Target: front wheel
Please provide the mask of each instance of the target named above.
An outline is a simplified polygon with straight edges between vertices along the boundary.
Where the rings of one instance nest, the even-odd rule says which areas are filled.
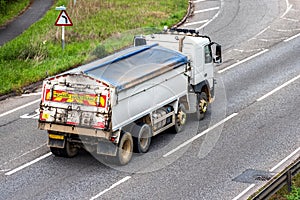
[[[71,143],[67,141],[66,140],[64,148],[62,148],[50,147],[50,150],[55,156],[62,157],[70,158],[76,156],[78,153],[78,147],[76,147]]]
[[[208,98],[206,93],[204,92],[199,93],[201,94],[197,94],[197,110],[196,112],[198,121],[199,120],[203,120],[205,117],[206,112],[208,107]]]

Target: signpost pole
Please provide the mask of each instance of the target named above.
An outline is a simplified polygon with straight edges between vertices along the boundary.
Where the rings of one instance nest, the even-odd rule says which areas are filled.
[[[62,26],[62,48],[64,51],[65,45],[65,26]]]

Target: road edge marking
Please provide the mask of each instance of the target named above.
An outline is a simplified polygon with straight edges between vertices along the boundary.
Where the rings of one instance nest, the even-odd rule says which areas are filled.
[[[248,187],[237,196],[231,200],[238,200],[239,199],[244,195],[256,185],[254,184],[252,184]]]
[[[288,42],[294,39],[295,39],[300,36],[300,33],[297,34],[291,37],[284,40],[284,42]]]
[[[40,101],[40,99],[36,99],[36,100],[30,102],[14,109],[8,111],[4,113],[0,114],[0,118],[7,115],[19,110],[31,105],[32,105]]]
[[[259,56],[260,55],[261,55],[269,51],[269,49],[265,49],[265,50],[259,52],[243,60],[233,64],[233,65],[230,66],[218,71],[219,75],[220,74],[239,65],[248,61],[254,58]]]
[[[271,169],[270,168],[269,172],[273,172],[288,160],[300,151],[300,147],[298,148],[293,152],[281,161]]]
[[[107,192],[113,189],[119,185],[129,180],[130,178],[131,180],[131,176],[127,176],[117,182],[113,184],[108,188],[99,193],[91,198],[90,199],[90,200],[94,200],[98,198]]]
[[[48,157],[52,155],[52,153],[50,152],[37,158],[36,159],[22,165],[4,174],[7,176],[9,176],[27,167],[28,167],[33,164],[39,162],[39,161]]]
[[[43,93],[41,92],[35,92],[37,93],[32,93],[24,94],[20,95],[23,97],[36,96],[40,95]]]
[[[18,156],[7,161],[0,165],[0,167],[7,165],[7,164],[16,160],[30,153],[32,153],[32,152],[37,150],[41,148],[46,145],[48,144],[46,143],[45,143],[41,145],[22,154]]]
[[[300,78],[300,73],[299,75],[288,81],[276,88],[264,95],[256,100],[258,102],[263,100],[276,92],[287,86],[295,81]]]
[[[237,115],[238,115],[238,113],[234,113],[232,114],[219,122],[211,127],[210,127],[202,132],[187,140],[186,141],[175,148],[162,156],[165,157],[163,158],[167,157],[172,154],[189,144],[194,141],[200,137],[204,135],[210,131],[216,128],[222,124],[224,124],[224,123]]]

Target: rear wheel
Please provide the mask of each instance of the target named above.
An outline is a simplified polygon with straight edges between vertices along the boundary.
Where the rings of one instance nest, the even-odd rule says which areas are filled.
[[[208,98],[206,93],[204,92],[199,93],[201,94],[197,94],[197,110],[196,115],[197,113],[197,118],[198,120],[202,120],[206,117],[205,116],[208,106]]]
[[[174,129],[175,133],[178,133],[184,130],[186,122],[187,116],[184,106],[181,104],[180,103],[178,110],[178,111],[175,117],[175,122]]]
[[[134,148],[135,152],[140,153],[146,153],[149,149],[151,142],[151,138],[152,134],[151,127],[147,124],[144,123],[136,125],[135,126],[132,131],[133,136],[134,136],[133,140],[134,144]]]
[[[71,143],[67,141],[66,140],[64,148],[62,148],[50,147],[51,152],[56,156],[60,157],[64,157],[69,158],[76,156],[78,153],[78,148],[76,147]]]
[[[116,164],[120,165],[124,165],[128,164],[132,157],[133,145],[133,141],[132,137],[130,133],[127,132],[123,134],[121,138],[118,146],[118,150],[116,158]]]

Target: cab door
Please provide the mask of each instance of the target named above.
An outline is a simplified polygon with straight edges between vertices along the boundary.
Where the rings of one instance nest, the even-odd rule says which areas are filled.
[[[211,45],[205,45],[203,49],[203,54],[204,56],[203,61],[204,59],[203,71],[204,79],[205,79],[209,82],[209,86],[212,87],[213,87],[214,69],[213,56],[212,52]]]

